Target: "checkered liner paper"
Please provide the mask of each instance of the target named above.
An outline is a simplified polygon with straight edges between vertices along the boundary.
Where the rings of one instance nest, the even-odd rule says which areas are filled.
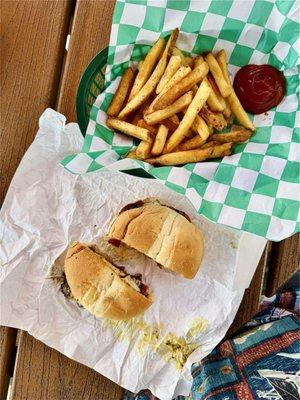
[[[66,157],[62,162],[63,166],[73,173],[82,173],[99,170],[103,167],[119,170],[141,168],[170,188],[186,196],[200,213],[212,221],[256,234],[275,241],[288,237],[299,230],[299,113],[298,109],[299,63],[299,2],[287,0],[244,0],[240,1],[170,0],[117,0],[114,11],[106,71],[106,89],[96,100],[91,110],[89,123],[81,153]],[[193,55],[209,51],[226,50],[231,78],[240,67],[249,64],[270,64],[283,71],[287,84],[287,93],[283,102],[267,113],[252,117],[257,130],[248,142],[234,145],[234,154],[221,160],[190,164],[180,167],[153,167],[141,161],[121,158],[137,143],[127,137],[113,132],[105,126],[106,110],[117,87],[124,69],[142,59],[159,36],[168,36],[174,27],[179,27],[181,32],[176,46]]]

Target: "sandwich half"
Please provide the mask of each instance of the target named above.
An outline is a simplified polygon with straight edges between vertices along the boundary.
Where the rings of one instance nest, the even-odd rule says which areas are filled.
[[[161,204],[156,200],[147,199],[125,206],[121,211],[111,226],[108,234],[110,243],[118,246],[120,241],[130,247],[135,249],[151,258],[164,268],[182,276],[188,279],[194,278],[200,266],[203,257],[204,247],[203,237],[201,231],[192,223],[186,214],[175,209]]]
[[[93,247],[75,241],[69,248],[66,256],[65,265],[65,275],[72,294],[76,301],[90,312],[97,317],[118,320],[125,320],[133,317],[143,312],[151,306],[152,302],[148,287],[141,281],[141,275],[131,275],[127,273],[123,267],[117,267],[110,262]]]

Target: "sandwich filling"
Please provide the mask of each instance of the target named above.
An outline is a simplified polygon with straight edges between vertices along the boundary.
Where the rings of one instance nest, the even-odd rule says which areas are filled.
[[[126,270],[124,266],[119,266],[113,263],[113,261],[106,255],[104,256],[95,245],[90,245],[88,246],[83,246],[79,248],[77,252],[87,248],[92,251],[98,254],[109,261],[111,265],[110,267],[115,273],[119,275],[120,278],[135,290],[140,293],[146,297],[148,297],[150,293],[149,292],[149,287],[145,284],[142,281],[142,275],[140,274],[129,274]]]
[[[181,215],[185,218],[190,222],[192,221],[186,213],[171,206],[160,203],[158,200],[149,199],[145,199],[143,200],[139,200],[136,202],[128,204],[121,209],[119,213],[119,215],[123,212],[124,212],[131,209],[139,208],[148,203],[157,203],[161,205],[169,208],[175,211]],[[118,240],[119,244],[115,244],[114,241],[118,242],[117,241],[117,239],[109,239],[113,242],[108,241],[112,244],[118,247],[119,247],[120,243]]]

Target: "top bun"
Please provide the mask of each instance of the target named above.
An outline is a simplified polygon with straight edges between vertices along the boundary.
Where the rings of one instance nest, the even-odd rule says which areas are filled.
[[[170,207],[161,204],[155,200],[144,200],[128,205],[122,209],[110,228],[109,235],[110,239],[118,240],[127,245],[137,250],[151,258],[166,269],[181,275],[188,279],[194,278],[200,266],[203,256],[204,249],[203,236],[199,229],[192,223],[186,215]]]
[[[131,318],[145,311],[152,303],[152,299],[147,295],[143,295],[141,288],[146,287],[138,280],[141,278],[128,275],[121,269],[113,265],[102,256],[86,245],[76,242],[69,247],[66,257],[65,264],[65,275],[72,294],[79,304],[80,304],[97,317],[103,317],[116,320],[123,320]]]

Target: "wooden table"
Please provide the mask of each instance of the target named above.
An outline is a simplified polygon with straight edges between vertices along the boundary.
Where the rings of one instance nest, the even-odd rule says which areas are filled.
[[[46,107],[55,108],[67,117],[67,121],[76,121],[75,98],[79,78],[93,56],[108,44],[109,39],[114,0],[55,0],[51,1],[31,0],[3,0],[1,7],[1,120],[0,201],[2,202],[14,173],[24,153],[32,141],[37,131],[39,117]],[[2,326],[0,330],[0,400],[5,399],[10,378],[12,380],[10,399],[45,400],[118,400],[122,398],[122,389],[118,386],[94,371],[65,357],[24,332]],[[280,243],[268,244],[250,286],[247,290],[230,332],[236,330],[257,311],[261,293],[271,295],[298,267],[299,234]],[[68,52],[65,48],[68,33],[71,36]]]

